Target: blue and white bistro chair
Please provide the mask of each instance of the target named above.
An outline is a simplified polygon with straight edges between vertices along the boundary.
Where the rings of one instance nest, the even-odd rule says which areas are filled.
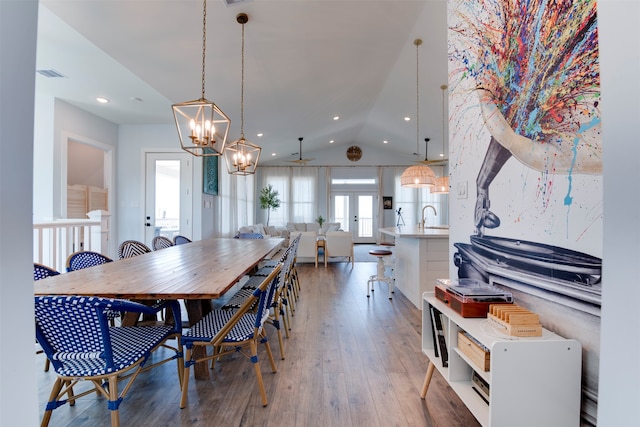
[[[273,372],[277,371],[273,356],[264,327],[265,323],[268,319],[279,277],[281,266],[277,266],[273,271],[244,303],[237,311],[218,309],[212,311],[183,334],[183,343],[185,347],[185,367],[180,408],[185,408],[188,392],[188,380],[190,367],[196,363],[204,361],[216,360],[227,354],[238,352],[250,359],[254,367],[263,407],[268,403],[258,359],[258,343],[264,344]],[[205,353],[203,357],[196,358],[193,352],[194,346],[212,346],[214,350],[209,356]],[[259,303],[252,309],[256,299]]]
[[[119,259],[131,258],[132,257],[142,255],[146,253],[150,253],[151,249],[143,243],[135,240],[126,240],[120,244],[117,251]]]
[[[178,245],[190,243],[192,242],[192,240],[184,236],[180,235],[176,235],[173,239],[174,245]]]
[[[152,246],[153,250],[159,250],[163,249],[168,248],[174,245],[173,241],[168,238],[164,236],[155,236],[152,240]]]
[[[49,277],[61,274],[56,270],[45,265],[33,262],[34,270],[33,272],[34,276],[34,281],[43,279]]]
[[[34,281],[44,279],[50,277],[59,275],[60,273],[56,270],[45,265],[38,263],[33,262],[34,270],[33,272],[34,276]],[[50,364],[49,359],[46,359],[45,364],[44,370],[49,372]],[[44,352],[39,347],[36,351],[36,354],[40,354]]]
[[[239,239],[264,239],[263,235],[259,233],[237,233],[234,237],[234,238]]]
[[[91,251],[80,251],[70,254],[66,261],[66,268],[67,272],[83,269],[103,264],[114,261],[110,258],[97,252]]]
[[[53,410],[67,403],[73,405],[78,398],[97,392],[107,399],[107,407],[111,412],[111,427],[119,426],[119,406],[140,373],[172,360],[177,360],[178,386],[183,380],[183,357],[181,343],[181,327],[180,310],[177,302],[167,302],[151,307],[125,300],[83,296],[36,296],[35,301],[35,315],[36,337],[51,363],[57,375],[46,407],[41,426],[47,427]],[[155,313],[171,305],[175,323],[171,325],[119,327],[110,327],[107,312],[112,311],[121,311],[147,313]],[[94,384],[92,388],[72,395],[71,390],[82,379]],[[161,347],[168,347],[169,356],[149,362],[150,354]],[[167,341],[176,338],[176,343],[169,345]],[[70,399],[62,399],[68,393]]]

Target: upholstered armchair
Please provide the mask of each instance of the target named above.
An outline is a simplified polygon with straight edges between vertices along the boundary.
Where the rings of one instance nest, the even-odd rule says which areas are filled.
[[[329,257],[347,257],[351,262],[353,268],[354,262],[354,256],[352,235],[350,232],[342,231],[327,231],[325,238],[325,254],[324,258],[325,262],[325,268],[327,265],[327,261]]]
[[[316,259],[317,251],[317,233],[313,231],[308,231],[304,232],[295,232],[291,234],[290,238],[295,239],[300,234],[300,239],[298,244],[298,248],[296,256],[298,258],[311,258]]]

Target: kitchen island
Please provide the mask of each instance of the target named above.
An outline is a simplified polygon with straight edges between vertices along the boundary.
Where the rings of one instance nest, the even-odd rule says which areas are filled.
[[[395,227],[380,228],[378,232],[394,238],[395,246],[394,250],[395,260],[396,289],[400,290],[417,308],[422,309],[422,294],[426,291],[434,292],[435,279],[449,278],[449,227],[436,227],[399,226]]]

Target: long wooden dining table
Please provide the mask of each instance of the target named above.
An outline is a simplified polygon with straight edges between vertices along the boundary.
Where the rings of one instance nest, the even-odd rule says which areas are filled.
[[[245,275],[258,265],[261,260],[281,246],[284,239],[278,238],[252,239],[212,238],[170,247],[141,255],[54,276],[34,282],[34,295],[82,295],[141,300],[173,300],[184,299],[187,310],[189,325],[193,325],[213,309],[211,300],[220,298]],[[194,374],[197,379],[210,378],[206,364],[200,363],[195,366]]]

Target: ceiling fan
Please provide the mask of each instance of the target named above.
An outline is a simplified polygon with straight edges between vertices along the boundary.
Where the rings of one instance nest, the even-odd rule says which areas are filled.
[[[295,156],[295,154],[299,154],[299,158],[295,160],[289,160],[288,162],[296,163],[302,165],[306,165],[306,163],[310,161],[315,160],[315,158],[302,158],[302,144],[303,136],[297,139],[299,139],[299,152],[297,153],[293,153]]]
[[[445,158],[436,160],[430,160],[427,158],[428,150],[428,144],[429,138],[425,138],[425,156],[424,160],[419,160],[418,163],[428,165],[443,165],[447,163],[448,159]],[[415,156],[419,155],[419,153],[414,153]]]

